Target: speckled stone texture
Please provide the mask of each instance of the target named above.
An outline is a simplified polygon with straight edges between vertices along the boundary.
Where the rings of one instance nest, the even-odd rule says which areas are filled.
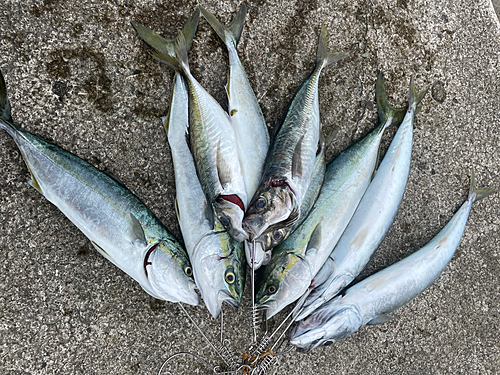
[[[320,108],[325,134],[336,133],[328,157],[332,159],[375,125],[374,85],[378,71],[384,71],[391,104],[403,105],[407,99],[409,78],[414,76],[417,88],[431,87],[415,125],[413,160],[407,190],[393,227],[362,276],[373,273],[414,252],[436,235],[466,198],[471,167],[475,166],[479,185],[500,186],[499,118],[500,38],[499,23],[490,0],[294,1],[249,0],[247,21],[238,50],[270,128],[276,126],[293,95],[314,66],[318,32],[323,21],[329,28],[331,49],[352,50],[351,57],[325,70],[320,81]],[[147,48],[134,33],[128,21],[135,20],[172,38],[195,8],[196,1],[98,0],[2,0],[0,4],[0,67],[7,80],[15,122],[78,155],[100,169],[112,171],[157,214],[167,227],[180,237],[173,206],[174,186],[172,166],[165,133],[159,118],[167,113],[173,72],[152,59]],[[130,278],[101,257],[79,231],[59,211],[27,184],[28,171],[16,146],[5,132],[0,132],[0,373],[5,375],[44,374],[155,374],[167,356],[180,351],[195,351],[215,365],[219,363],[177,305],[152,299]],[[461,245],[441,277],[419,297],[393,314],[397,318],[382,325],[363,328],[340,343],[305,354],[292,352],[281,357],[278,374],[500,374],[500,305],[499,194],[474,205]],[[192,73],[224,107],[228,52],[203,18],[189,56]],[[251,340],[248,287],[240,310],[225,307],[225,334],[235,352],[244,350]],[[218,337],[218,321],[213,320],[204,306],[187,309],[214,342]],[[227,22],[240,3],[208,1],[202,4]],[[207,373],[194,359],[183,357],[175,370],[179,374]],[[384,138],[384,151],[396,129],[391,128]]]

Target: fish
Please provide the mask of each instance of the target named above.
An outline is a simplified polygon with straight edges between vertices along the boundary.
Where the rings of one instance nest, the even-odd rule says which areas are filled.
[[[320,74],[324,67],[347,57],[350,53],[338,52],[332,53],[328,51],[328,32],[324,24],[320,33],[317,53],[316,66],[312,73],[301,86],[290,103],[287,113],[270,146],[262,178],[259,187],[246,212],[243,221],[243,228],[248,233],[249,241],[257,240],[269,228],[270,232],[293,226],[301,218],[300,208],[310,182],[314,164],[321,147],[321,127],[319,111],[318,86]],[[265,241],[261,240],[265,252],[270,249],[265,246]]]
[[[404,193],[410,169],[413,133],[413,123],[417,107],[427,92],[427,89],[417,95],[412,79],[410,85],[409,106],[405,116],[384,158],[380,164],[374,177],[359,204],[352,218],[336,246],[329,256],[329,261],[325,263],[313,282],[314,288],[305,300],[302,309],[294,320],[302,320],[325,302],[334,297],[354,280],[365,267],[382,241],[393,222]],[[378,113],[388,113],[384,109],[388,104],[386,95],[380,95],[377,104],[380,108]],[[383,82],[382,72],[378,77],[378,82]]]
[[[206,19],[227,47],[229,58],[229,68],[226,89],[231,124],[235,132],[239,155],[242,166],[248,200],[255,194],[259,184],[270,142],[270,139],[265,120],[255,95],[237,53],[237,47],[245,21],[247,10],[246,4],[242,5],[228,26],[221,24],[214,15],[201,6],[199,8]]]
[[[207,308],[214,318],[218,318],[224,301],[233,306],[238,306],[241,301],[245,279],[245,265],[243,245],[234,240],[223,227],[215,216],[211,206],[207,201],[197,175],[195,164],[186,137],[189,125],[189,95],[187,83],[181,74],[175,72],[168,115],[163,120],[166,129],[173,162],[176,190],[175,208],[186,248],[193,267],[193,276]]]
[[[91,242],[97,251],[139,283],[144,290],[153,297],[172,302],[181,302],[197,306],[198,300],[192,275],[192,268],[185,249],[151,211],[120,181],[114,179],[78,157],[32,133],[27,132],[12,122],[11,108],[3,75],[0,71],[0,129],[4,130],[13,138],[23,157],[31,176],[29,184],[60,210]]]
[[[394,109],[388,106],[378,109],[384,111],[379,114],[379,124],[375,129],[341,153],[336,159],[327,165],[324,181],[314,206],[305,221],[283,242],[275,248],[270,262],[262,270],[262,276],[256,296],[256,304],[267,306],[266,314],[269,318],[300,297],[310,288],[314,287],[314,278],[328,258],[354,213],[373,176],[377,163],[380,144],[384,130],[393,123],[400,123],[407,109]],[[376,100],[379,101],[381,96],[385,96],[385,88],[383,82],[378,80],[376,87]]]
[[[398,262],[378,272],[349,288],[344,294],[335,298],[324,304],[305,319],[300,321],[293,329],[290,336],[290,344],[307,351],[311,350],[319,346],[332,344],[341,340],[365,325],[383,323],[392,319],[390,313],[406,304],[419,295],[435,281],[447,266],[460,242],[473,203],[497,191],[497,189],[485,188],[476,188],[474,176],[472,171],[469,194],[466,200],[445,227],[428,243],[418,251]]]
[[[200,84],[192,75],[190,71],[187,56],[187,52],[191,42],[188,38],[194,36],[199,17],[198,8],[175,39],[171,40],[163,38],[153,31],[138,23],[131,22],[132,26],[146,44],[153,48],[153,56],[184,76],[188,84],[189,102],[189,146],[194,158],[198,177],[206,197],[219,221],[234,239],[241,243],[249,237],[242,228],[242,220],[246,206],[247,198],[242,166],[239,157],[236,136],[227,113],[222,109],[220,105]]]
[[[256,239],[253,242],[245,241],[245,253],[248,264],[251,264],[253,259],[255,263],[254,268],[256,270],[270,261],[272,254],[272,249],[285,240],[306,218],[319,194],[324,179],[326,167],[325,151],[326,149],[325,145],[322,145],[319,154],[317,155],[308,189],[305,195],[300,208],[302,215],[293,225],[277,229],[269,228]]]

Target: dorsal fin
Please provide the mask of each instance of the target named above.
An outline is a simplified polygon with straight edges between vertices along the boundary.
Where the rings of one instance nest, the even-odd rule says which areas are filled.
[[[122,186],[125,187],[125,184],[110,170],[104,170],[103,172],[109,177],[117,183]]]

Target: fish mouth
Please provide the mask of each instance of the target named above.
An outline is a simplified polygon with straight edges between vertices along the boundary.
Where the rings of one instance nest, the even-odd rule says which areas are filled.
[[[263,250],[262,244],[259,242],[251,241],[253,242],[245,241],[245,254],[247,262],[250,266],[254,265],[254,271],[261,267],[266,259],[266,254]]]
[[[248,240],[249,236],[243,229],[241,226],[237,228],[233,226],[229,226],[227,230],[230,235],[233,239],[239,243]]]
[[[295,346],[303,351],[309,351],[327,342],[324,338],[325,334],[323,331],[318,332],[312,331],[308,331],[299,335],[291,337],[289,341],[291,345]],[[330,343],[336,342],[332,339]]]
[[[250,241],[252,241],[263,233],[266,228],[264,228],[264,221],[262,217],[258,216],[254,218],[245,218],[242,223],[242,228],[247,234],[249,242]]]
[[[232,295],[227,292],[223,290],[222,289],[219,293],[218,297],[219,305],[221,306],[223,302],[225,302],[236,308],[238,308],[240,304],[240,301],[236,300]]]
[[[199,304],[199,300],[198,295],[196,292],[197,288],[198,289],[196,284],[192,281],[189,281],[188,288],[189,293],[188,293],[184,296],[185,298],[183,302],[185,302],[185,303],[193,306],[197,306]]]

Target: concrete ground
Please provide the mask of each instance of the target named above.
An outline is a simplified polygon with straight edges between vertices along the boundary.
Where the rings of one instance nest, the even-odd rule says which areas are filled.
[[[277,124],[295,91],[314,66],[318,31],[323,22],[329,27],[331,48],[354,51],[350,58],[324,70],[320,83],[320,107],[325,133],[336,132],[328,158],[334,157],[375,125],[374,84],[378,71],[384,71],[391,103],[401,105],[406,101],[409,78],[414,77],[418,88],[431,87],[415,126],[413,162],[406,193],[393,227],[364,274],[370,274],[418,250],[441,229],[466,198],[471,167],[475,167],[480,185],[500,186],[499,118],[500,38],[499,21],[489,0],[297,1],[292,2],[249,0],[247,22],[238,50],[270,128]],[[0,4],[0,68],[6,77],[16,122],[97,166],[114,172],[180,237],[173,206],[174,186],[171,158],[159,117],[167,113],[172,71],[153,60],[128,23],[134,19],[171,38],[196,7],[196,1],[112,0],[108,1],[26,0],[3,0]],[[88,240],[53,206],[27,184],[28,171],[13,141],[2,131],[0,139],[0,373],[10,375],[33,374],[154,374],[168,355],[181,351],[195,351],[215,365],[219,363],[177,305],[150,298],[132,279],[104,259],[92,248]],[[395,312],[396,319],[383,325],[366,327],[335,345],[304,354],[292,352],[282,356],[279,374],[500,374],[500,251],[498,246],[500,199],[498,194],[474,205],[460,248],[440,278],[417,299]],[[205,20],[201,21],[190,56],[191,72],[225,106],[227,52]],[[240,310],[225,307],[225,333],[235,351],[242,351],[251,340],[248,287]],[[187,309],[212,340],[218,339],[218,321],[213,320],[203,306]],[[204,6],[228,21],[240,2],[203,1]],[[179,360],[176,374],[207,373],[188,356]],[[390,130],[384,140],[385,150],[395,129]]]

